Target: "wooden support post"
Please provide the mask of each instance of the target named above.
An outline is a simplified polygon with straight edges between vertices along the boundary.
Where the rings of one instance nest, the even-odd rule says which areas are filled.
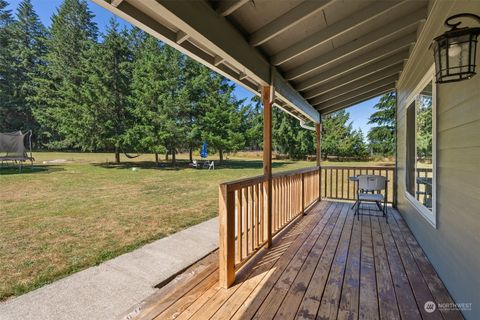
[[[318,181],[319,185],[318,190],[318,201],[321,201],[321,176],[322,174],[320,165],[321,161],[321,134],[322,124],[320,123],[316,123],[316,164],[318,168],[319,174]]]
[[[234,283],[235,279],[235,206],[234,191],[229,191],[227,185],[220,185],[219,190],[219,217],[220,221],[219,250],[219,282],[221,287],[228,288]]]
[[[273,86],[264,86],[262,89],[262,102],[264,107],[263,120],[264,124],[263,133],[263,162],[264,176],[266,180],[266,195],[267,219],[266,223],[267,233],[267,247],[270,248],[272,243],[272,113],[273,91]]]
[[[395,140],[394,138],[395,144],[395,166],[392,179],[393,185],[393,193],[392,206],[397,209],[398,183],[398,125],[397,127],[398,121],[399,108],[398,99],[398,90],[395,90]]]

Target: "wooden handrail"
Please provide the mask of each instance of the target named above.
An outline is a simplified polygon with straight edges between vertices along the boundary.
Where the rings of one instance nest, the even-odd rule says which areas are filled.
[[[257,176],[249,177],[226,182],[225,182],[220,185],[225,185],[230,190],[237,190],[244,187],[257,183],[264,182],[267,178],[263,175],[259,175]],[[305,173],[317,171],[320,168],[315,166],[316,167],[311,167],[292,170],[279,172],[272,174],[272,178],[276,178],[296,175],[301,173]]]
[[[264,175],[259,175],[261,176],[257,176],[246,178],[244,178],[232,181],[222,183],[221,186],[225,186],[229,190],[237,190],[253,184],[258,183],[264,182],[266,178],[265,177]]]
[[[279,232],[299,216],[305,213],[305,209],[312,205],[320,199],[320,190],[319,186],[320,174],[320,167],[311,167],[272,174],[271,185],[271,194],[272,212],[271,221],[268,220],[268,206],[267,189],[269,181],[265,175],[222,183],[219,188],[219,204],[220,232],[219,251],[220,261],[219,265],[221,286],[227,288],[233,284],[236,272],[258,252],[262,247],[267,246],[272,236]]]
[[[322,169],[350,169],[375,170],[383,170],[388,169],[386,170],[393,169],[396,167],[390,165],[388,166],[340,166],[334,165],[336,166],[329,165],[327,166],[321,166]]]

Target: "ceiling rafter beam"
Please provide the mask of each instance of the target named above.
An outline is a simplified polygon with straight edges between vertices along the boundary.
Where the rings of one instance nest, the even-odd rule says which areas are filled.
[[[355,90],[366,86],[379,81],[387,81],[384,79],[389,79],[392,77],[399,77],[400,70],[396,68],[392,68],[378,73],[370,76],[350,83],[344,86],[339,86],[334,90],[330,90],[326,91],[323,94],[309,100],[312,105],[317,105],[331,98],[346,92]]]
[[[225,59],[219,56],[215,56],[214,59],[213,63],[215,66],[219,66],[221,64],[225,61]]]
[[[238,78],[239,80],[243,80],[247,78],[248,76],[245,72],[241,71],[243,72],[240,72]]]
[[[422,19],[426,18],[425,11],[422,10],[408,15],[391,22],[366,35],[330,51],[325,54],[311,60],[298,67],[286,74],[287,79],[292,79],[310,73],[317,69],[353,54],[359,51],[373,46],[381,41],[392,37],[403,32],[410,27],[418,24]]]
[[[250,37],[250,44],[253,46],[258,46],[264,43],[308,18],[319,11],[322,10],[336,0],[317,0],[315,1],[305,1],[300,4],[279,17],[275,19],[255,32]]]
[[[382,57],[390,54],[395,51],[410,45],[414,43],[416,39],[416,33],[414,32],[398,39],[396,39],[381,47],[373,49],[361,56],[364,59],[369,59],[366,63],[371,60],[378,60]],[[325,61],[324,61],[322,56],[317,59],[315,59],[306,64],[285,73],[285,78],[288,80],[293,80],[298,78],[309,74],[325,65]],[[333,50],[329,56],[333,56],[336,51],[337,50]],[[352,59],[355,60],[356,58]]]
[[[385,77],[381,77],[375,81],[373,81],[367,84],[356,87],[354,86],[350,86],[340,87],[339,89],[326,93],[325,95],[319,96],[311,100],[310,102],[315,105],[334,102],[334,103],[343,101],[345,96],[352,97],[358,96],[365,93],[376,89],[384,86],[387,84],[395,83],[399,77],[399,73],[393,75]]]
[[[374,4],[365,8],[365,9],[358,11],[342,20],[316,33],[305,38],[272,56],[271,63],[276,66],[280,65],[308,51],[325,43],[330,40],[343,34],[371,20],[388,11],[393,9],[405,1],[399,2],[383,1],[379,1]]]
[[[400,70],[405,60],[408,58],[408,52],[406,50],[395,54],[377,62],[372,63],[356,69],[352,71],[342,72],[342,65],[338,68],[331,69],[327,71],[298,84],[295,88],[300,91],[304,91],[303,95],[306,99],[310,99],[324,92],[329,89],[335,89],[336,87],[344,85],[382,70],[395,65],[400,65]]]
[[[110,4],[115,7],[117,7],[125,0],[112,0]]]
[[[322,116],[323,115],[353,106],[354,105],[365,101],[381,95],[391,91],[395,89],[395,85],[396,84],[392,83],[371,92],[367,92],[363,94],[337,103],[332,105],[326,106],[319,105],[317,108]]]
[[[176,43],[179,44],[183,43],[185,41],[189,38],[188,34],[180,30],[179,30],[176,35]]]
[[[403,67],[403,63],[399,63],[389,67],[382,70],[379,70],[366,76],[362,77],[349,79],[349,81],[342,82],[341,81],[335,81],[332,83],[327,83],[319,87],[315,93],[313,98],[311,94],[309,98],[305,97],[307,99],[314,99],[319,96],[321,96],[332,91],[334,91],[344,87],[349,87],[353,88],[369,84],[378,80],[384,78],[388,77],[392,75],[399,74]]]
[[[226,16],[233,14],[233,13],[251,0],[225,0],[221,2],[216,10],[218,14],[225,17]]]

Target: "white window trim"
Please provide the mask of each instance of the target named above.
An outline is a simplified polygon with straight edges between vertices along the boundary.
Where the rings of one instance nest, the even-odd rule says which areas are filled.
[[[437,153],[436,146],[437,132],[436,127],[437,121],[436,114],[437,104],[436,85],[434,81],[435,71],[434,65],[432,65],[422,79],[411,93],[406,100],[406,105],[404,106],[405,114],[405,119],[407,119],[406,115],[408,108],[415,100],[418,95],[429,82],[432,82],[432,166],[433,164],[432,173],[432,212],[428,209],[416,199],[414,195],[411,195],[405,187],[405,197],[423,218],[435,228],[436,228],[436,200],[437,176],[436,171]],[[405,173],[404,178],[405,186],[407,186],[407,174],[408,176],[407,158],[405,158]],[[404,141],[407,142],[407,130],[405,130]],[[407,148],[407,143],[405,143],[405,155]],[[416,161],[415,163],[415,171],[416,169]],[[415,150],[417,149],[415,144]]]

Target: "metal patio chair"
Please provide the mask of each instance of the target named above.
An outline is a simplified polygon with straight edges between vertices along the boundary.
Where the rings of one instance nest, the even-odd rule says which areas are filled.
[[[383,176],[377,175],[359,175],[358,178],[357,205],[356,207],[355,214],[359,219],[359,215],[364,213],[360,213],[361,202],[368,202],[375,203],[380,211],[382,212],[388,223],[387,208],[387,178]],[[384,190],[384,194],[380,193]]]

